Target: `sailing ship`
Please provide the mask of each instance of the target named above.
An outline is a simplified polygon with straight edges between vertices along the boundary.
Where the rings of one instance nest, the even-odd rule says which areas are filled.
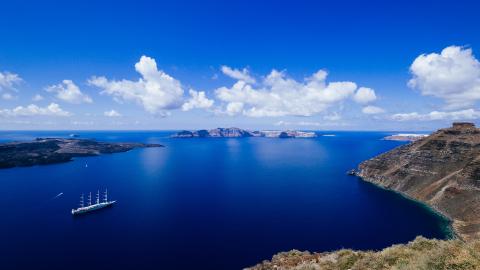
[[[96,201],[93,205],[92,203],[91,192],[89,192],[88,201],[86,206],[84,203],[84,194],[82,193],[80,197],[80,203],[79,208],[71,210],[72,215],[78,215],[83,214],[97,210],[107,207],[111,206],[117,202],[115,201],[108,201],[108,193],[107,188],[104,193],[104,197],[102,202],[100,202],[100,193],[98,189],[96,196]]]

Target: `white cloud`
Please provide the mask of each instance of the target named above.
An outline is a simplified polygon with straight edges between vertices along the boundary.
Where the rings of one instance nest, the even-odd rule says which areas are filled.
[[[279,121],[274,124],[274,125],[279,126],[322,126],[326,125],[324,123],[316,122],[304,121],[296,122],[280,121]]]
[[[410,68],[413,78],[407,83],[411,88],[418,89],[423,95],[436,97],[444,100],[447,105],[447,109],[464,108],[471,106],[480,99],[480,63],[474,56],[471,49],[455,46],[451,46],[442,50],[440,54],[435,53],[427,54],[422,54],[415,59]]]
[[[19,116],[71,116],[71,113],[64,110],[56,103],[52,103],[45,107],[40,107],[34,104],[31,104],[25,107],[19,106],[13,109],[6,109],[0,110],[0,116],[12,117]]]
[[[238,114],[243,111],[244,104],[241,102],[229,102],[226,107],[226,112],[227,114],[232,116]]]
[[[72,121],[71,123],[72,125],[81,126],[90,126],[94,125],[94,122],[92,121]]]
[[[342,82],[334,82],[326,83],[327,71],[320,70],[302,81],[297,81],[286,76],[285,72],[281,72],[273,70],[260,84],[257,88],[243,80],[238,80],[231,88],[223,87],[216,89],[215,92],[217,99],[226,103],[226,113],[232,115],[240,113],[253,117],[269,117],[293,115],[296,116],[310,116],[322,112],[329,107],[352,97],[357,89],[356,83],[346,81]]]
[[[437,111],[433,111],[429,113],[425,114],[420,114],[416,112],[408,113],[401,113],[392,115],[391,118],[392,120],[401,121],[407,121],[418,120],[422,121],[443,120],[471,120],[480,118],[480,112],[473,109],[465,109],[467,110],[453,111],[447,112]]]
[[[111,117],[119,117],[122,115],[116,111],[112,109],[113,110],[107,111],[104,112],[104,116]]]
[[[143,106],[145,110],[151,113],[157,113],[160,115],[167,115],[162,110],[174,109],[179,108],[182,104],[184,92],[180,82],[162,71],[157,69],[156,63],[154,59],[146,56],[141,56],[140,61],[135,64],[135,69],[142,77],[136,81],[124,80],[117,81],[108,79],[104,77],[93,77],[88,81],[92,85],[101,88],[103,93],[113,96],[117,100],[133,101]]]
[[[0,90],[5,89],[9,89],[14,87],[14,85],[20,83],[22,80],[18,74],[16,74],[8,72],[0,72]]]
[[[248,69],[245,68],[241,70],[237,69],[233,69],[227,66],[222,66],[221,69],[222,72],[226,75],[234,79],[248,83],[252,84],[255,83],[256,80],[252,77],[249,74],[249,73]]]
[[[87,95],[81,92],[80,88],[76,85],[75,85],[73,81],[69,80],[63,80],[60,84],[49,86],[44,89],[48,92],[52,92],[56,93],[57,98],[66,102],[75,104],[86,103],[92,103],[92,99]]]
[[[356,92],[353,98],[357,103],[364,104],[377,100],[375,99],[377,98],[374,90],[370,88],[362,87],[360,87]]]
[[[367,114],[377,114],[384,113],[385,111],[385,110],[379,107],[373,106],[367,106],[362,109],[362,113]]]
[[[44,98],[44,97],[38,94],[36,94],[32,99],[32,100],[37,102],[43,100]]]
[[[283,121],[279,121],[275,123],[274,124],[274,125],[279,126],[294,127],[292,126],[309,127],[341,127],[346,126],[346,124],[342,122],[337,121],[333,122],[324,122],[304,121],[295,122]]]
[[[335,112],[335,113],[328,115],[326,115],[322,118],[328,121],[337,121],[342,119],[341,115]]]
[[[15,98],[15,96],[14,96],[10,93],[3,93],[2,95],[2,99],[7,100],[11,100]]]
[[[187,111],[198,108],[201,109],[207,109],[213,106],[214,101],[207,98],[205,92],[203,91],[198,92],[193,90],[189,90],[189,92],[190,98],[182,105],[182,109],[183,111]]]

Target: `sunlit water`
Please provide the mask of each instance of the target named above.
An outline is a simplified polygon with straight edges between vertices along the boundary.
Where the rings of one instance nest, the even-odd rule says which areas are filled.
[[[402,144],[397,142],[379,140],[387,133],[335,132],[336,136],[311,139],[279,139],[257,138],[223,139],[169,139],[170,132],[77,132],[83,138],[94,138],[100,140],[157,143],[165,144],[166,148],[151,148],[95,157],[77,158],[72,162],[52,165],[0,170],[0,267],[6,269],[14,268],[47,269],[62,268],[103,269],[239,269],[270,258],[274,253],[293,249],[323,251],[341,248],[376,249],[412,240],[418,235],[445,239],[448,222],[419,204],[345,174],[347,170],[354,168],[362,161]],[[101,190],[108,187],[110,198],[119,201],[114,207],[79,217],[72,217],[70,209],[78,206],[79,194]],[[27,140],[37,137],[68,136],[71,132],[6,132],[0,132],[0,141]]]

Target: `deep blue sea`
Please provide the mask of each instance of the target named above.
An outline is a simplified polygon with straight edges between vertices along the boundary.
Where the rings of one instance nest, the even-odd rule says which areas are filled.
[[[136,149],[129,152],[82,158],[62,164],[0,170],[0,269],[239,269],[256,264],[278,252],[294,249],[316,251],[325,251],[342,248],[367,249],[379,249],[397,243],[405,243],[420,235],[437,238],[446,238],[448,222],[421,205],[392,192],[384,190],[346,174],[347,170],[354,168],[362,161],[403,144],[399,142],[379,140],[390,133],[374,132],[323,132],[337,135],[332,137],[322,136],[312,139],[230,138],[220,139],[173,139],[168,136],[174,132],[159,131],[153,132],[76,132],[82,138],[93,138],[104,141],[163,143],[165,148]],[[80,193],[94,192],[109,189],[109,198],[119,202],[115,206],[80,217],[72,217],[70,210],[77,207]],[[0,141],[29,140],[39,137],[67,137],[72,131],[35,132],[1,131]]]

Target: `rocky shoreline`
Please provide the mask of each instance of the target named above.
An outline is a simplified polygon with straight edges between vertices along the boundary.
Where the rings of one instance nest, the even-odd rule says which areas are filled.
[[[159,144],[125,143],[101,142],[89,139],[75,139],[53,138],[37,138],[36,140],[28,142],[12,142],[0,144],[0,169],[4,168],[21,167],[59,163],[71,161],[74,157],[91,156],[96,156],[102,154],[125,152],[135,148],[154,147],[164,147]]]
[[[425,138],[397,148],[361,163],[355,174],[365,181],[373,183],[381,187],[401,193],[407,197],[426,204],[452,221],[452,226],[456,235],[465,240],[478,239],[480,235],[480,130],[470,123],[456,123],[450,128],[442,129]]]
[[[350,170],[348,174],[357,176],[362,180],[391,191],[422,204],[451,222],[452,240],[430,240],[420,237],[405,245],[395,245],[376,252],[345,250],[318,253],[302,252],[295,250],[274,255],[271,261],[265,261],[248,269],[264,270],[269,269],[433,269],[480,269],[480,190],[480,130],[472,123],[454,123],[452,127],[439,130],[428,136],[414,139],[411,143],[401,146],[361,163],[356,170]]]

